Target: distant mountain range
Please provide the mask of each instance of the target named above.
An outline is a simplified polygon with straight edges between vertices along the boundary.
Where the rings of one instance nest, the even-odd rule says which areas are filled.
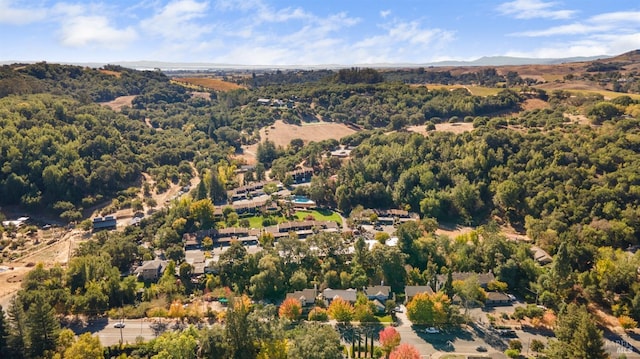
[[[312,65],[243,65],[233,64],[174,62],[146,61],[126,61],[98,63],[100,62],[82,63],[62,62],[62,64],[85,66],[97,68],[110,64],[141,70],[150,70],[159,69],[163,71],[181,71],[227,70],[234,69],[240,70],[301,69],[334,69],[354,67],[387,68],[443,67],[460,66],[497,66],[520,65],[549,65],[576,62],[583,62],[610,58],[613,56],[602,55],[600,56],[560,58],[528,58],[501,56],[482,57],[472,61],[445,61],[417,64],[419,63],[383,63],[346,65],[334,64]],[[37,61],[1,61],[2,65],[17,63],[33,63]]]

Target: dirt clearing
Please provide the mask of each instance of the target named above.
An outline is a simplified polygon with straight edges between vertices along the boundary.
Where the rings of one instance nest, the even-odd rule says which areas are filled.
[[[435,125],[436,129],[435,131],[447,132],[451,132],[456,134],[460,134],[466,132],[473,131],[473,123],[464,122],[462,123],[441,123]],[[407,128],[408,131],[422,134],[427,137],[428,133],[426,130],[426,125],[418,125],[416,126],[411,126]]]
[[[113,100],[108,102],[104,102],[100,103],[102,105],[110,108],[115,111],[119,112],[122,108],[122,107],[127,106],[131,107],[132,106],[132,102],[136,95],[130,95],[128,96],[120,96]]]
[[[329,139],[334,139],[338,140],[356,132],[357,131],[341,123],[325,122],[319,122],[305,123],[298,125],[287,124],[278,119],[272,126],[260,129],[260,138],[264,140],[269,140],[275,143],[275,145],[284,147],[288,146],[293,139],[301,139],[306,143],[313,141],[317,142]],[[244,159],[249,164],[256,164],[255,158],[258,144],[254,144],[249,146],[243,146],[243,154],[237,157]]]

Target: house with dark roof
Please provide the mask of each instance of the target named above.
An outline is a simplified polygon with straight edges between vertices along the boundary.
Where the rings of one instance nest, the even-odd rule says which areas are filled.
[[[405,286],[405,304],[409,303],[413,298],[416,295],[420,293],[425,293],[432,294],[434,293],[433,289],[429,286]]]
[[[488,306],[505,306],[512,305],[512,301],[510,297],[506,294],[501,292],[486,292],[487,296],[485,301],[485,305]]]
[[[365,294],[369,300],[377,300],[383,303],[393,297],[393,293],[391,291],[391,287],[389,286],[380,285],[378,286],[368,287],[363,290]]]
[[[306,289],[286,294],[286,299],[293,298],[298,299],[301,303],[303,307],[314,306],[317,295],[317,290],[312,288],[313,289]]]
[[[336,298],[340,298],[344,300],[353,304],[357,301],[357,293],[356,289],[351,288],[346,290],[326,288],[322,293],[322,296],[326,304],[330,305],[332,301],[336,299]]]
[[[117,223],[116,217],[114,216],[107,216],[103,217],[97,217],[93,218],[92,223],[93,232],[94,231],[107,230],[111,230],[116,229]]]
[[[134,272],[137,276],[145,281],[154,281],[160,278],[163,274],[166,268],[168,262],[163,260],[150,260],[148,261],[143,261],[142,265],[136,268]]]

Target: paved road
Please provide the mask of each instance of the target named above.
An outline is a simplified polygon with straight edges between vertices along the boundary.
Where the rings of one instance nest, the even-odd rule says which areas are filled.
[[[401,343],[408,343],[416,347],[422,356],[426,358],[437,358],[443,355],[455,353],[460,354],[469,354],[482,355],[493,358],[506,358],[501,350],[494,348],[489,345],[472,330],[461,329],[433,334],[427,334],[419,331],[423,329],[412,326],[406,315],[406,308],[402,307],[403,311],[396,314],[398,325],[395,329],[401,334]],[[483,346],[489,350],[485,353],[480,353],[475,349],[479,346]]]
[[[99,337],[102,345],[106,346],[116,344],[118,344],[121,340],[125,343],[136,343],[136,338],[141,337],[146,341],[153,339],[155,336],[153,332],[149,326],[152,322],[146,319],[138,319],[134,320],[126,319],[122,322],[126,325],[121,329],[113,327],[120,320],[113,320],[101,319],[95,321],[83,328],[75,330],[77,335],[85,332],[89,332]]]

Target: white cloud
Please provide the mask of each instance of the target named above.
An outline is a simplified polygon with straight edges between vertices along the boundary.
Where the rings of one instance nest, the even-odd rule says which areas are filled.
[[[21,25],[37,22],[46,19],[47,15],[47,10],[44,8],[22,8],[14,7],[12,0],[0,0],[0,24]]]
[[[141,21],[140,27],[152,34],[161,36],[167,40],[192,40],[212,31],[211,25],[200,24],[195,20],[205,17],[208,6],[208,2],[199,2],[191,0],[177,0],[169,3],[152,17]]]
[[[124,47],[129,43],[137,38],[137,34],[133,28],[118,29],[112,26],[107,18],[103,16],[75,16],[62,21],[61,40],[63,45],[75,47],[92,46],[96,45],[115,49]]]
[[[380,11],[380,15],[382,18],[386,18],[391,14],[391,10],[382,10],[384,11]]]
[[[532,19],[536,18],[557,19],[567,19],[572,17],[577,12],[573,10],[551,10],[557,4],[554,2],[547,2],[540,0],[517,0],[509,2],[503,3],[496,8],[501,14],[514,17],[517,19]]]
[[[536,30],[520,32],[511,34],[515,36],[538,37],[576,35],[597,34],[606,33],[610,31],[615,31],[621,33],[628,33],[636,31],[640,28],[640,12],[613,12],[600,14],[590,17],[582,22],[577,22],[560,26],[556,26],[541,30]]]
[[[608,30],[612,27],[601,25],[591,25],[579,23],[574,23],[572,24],[557,26],[542,30],[535,30],[516,33],[512,34],[512,35],[516,36],[535,37],[573,35],[577,35],[586,34],[604,31]]]
[[[636,24],[640,25],[640,11],[626,11],[624,12],[613,12],[596,15],[590,18],[591,22],[602,24],[607,23],[611,23],[615,24],[626,23]]]
[[[395,22],[389,25],[383,26],[387,31],[383,34],[370,37],[357,42],[352,46],[358,50],[361,56],[367,58],[367,62],[395,62],[399,61],[416,62],[424,62],[426,54],[442,47],[454,39],[454,32],[437,28],[423,28],[418,21],[411,21],[409,22]]]

